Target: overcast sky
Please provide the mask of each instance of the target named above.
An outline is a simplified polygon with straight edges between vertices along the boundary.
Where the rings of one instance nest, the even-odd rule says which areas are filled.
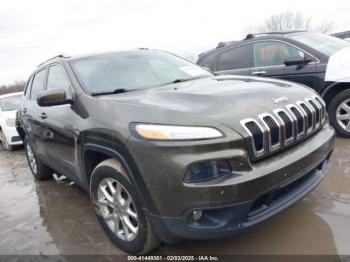
[[[246,28],[250,25],[259,23],[272,14],[287,10],[301,11],[306,15],[312,15],[314,24],[327,20],[333,21],[333,32],[350,30],[350,1],[346,0],[327,1],[303,0],[283,1],[279,0],[247,1],[217,0],[213,1],[197,0],[88,0],[22,0],[0,0],[0,84],[8,84],[18,80],[26,79],[34,68],[41,62],[60,53],[75,54],[145,47],[163,49],[185,56],[189,57],[216,46],[218,42],[241,39]]]

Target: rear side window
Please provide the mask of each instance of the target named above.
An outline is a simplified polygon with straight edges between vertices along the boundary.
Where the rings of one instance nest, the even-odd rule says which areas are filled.
[[[54,65],[49,68],[49,71],[47,85],[47,89],[61,89],[65,90],[68,95],[71,93],[70,89],[70,85],[65,73],[64,69],[60,66],[58,65]]]
[[[199,64],[203,67],[210,69],[212,71],[216,71],[218,55],[215,55],[211,56]]]
[[[226,51],[222,52],[219,58],[218,65],[218,71],[241,69],[248,68],[249,66],[247,50],[248,51],[247,45],[236,47],[235,47]]]
[[[33,82],[32,80],[32,85],[30,99],[32,100],[36,100],[37,96],[44,90],[45,79],[46,75],[46,71],[45,69],[41,71],[40,71],[34,75]]]

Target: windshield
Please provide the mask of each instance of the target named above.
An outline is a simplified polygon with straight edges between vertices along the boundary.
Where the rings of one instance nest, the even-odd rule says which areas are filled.
[[[7,97],[0,99],[0,104],[2,112],[3,111],[8,111],[17,110],[19,108],[21,100],[22,95],[18,95],[14,96]]]
[[[340,39],[330,36],[318,33],[304,33],[300,34],[294,34],[288,35],[288,37],[306,45],[311,47],[324,54],[330,56],[334,54],[336,52],[346,47],[350,47],[350,43]]]
[[[213,76],[212,74],[198,66],[176,56],[165,52],[146,50],[144,51],[136,51],[101,55],[73,60],[71,63],[74,69],[85,88],[92,93],[108,93],[118,89],[129,90],[134,90],[150,88],[167,84],[178,81],[184,81],[197,78]]]

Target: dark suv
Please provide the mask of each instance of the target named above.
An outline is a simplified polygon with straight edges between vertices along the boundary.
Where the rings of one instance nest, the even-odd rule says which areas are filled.
[[[68,177],[90,194],[100,224],[112,242],[127,252],[139,254],[148,252],[161,241],[169,243],[182,239],[205,239],[229,236],[245,230],[279,212],[307,194],[325,177],[334,143],[334,130],[329,126],[324,102],[316,93],[302,86],[284,81],[232,76],[215,76],[200,67],[168,53],[154,50],[135,50],[123,52],[77,57],[57,57],[42,64],[34,71],[27,84],[24,98],[17,117],[17,129],[24,142],[28,161],[32,174],[39,180],[48,178],[55,172]]]
[[[208,68],[212,71],[221,74],[231,74],[261,76],[279,78],[303,84],[312,88],[322,96],[326,103],[331,125],[333,125],[339,134],[346,137],[350,137],[350,98],[349,51],[350,43],[340,39],[322,34],[305,32],[277,32],[257,35],[250,34],[243,41],[221,43],[214,49],[200,55],[197,64]]]

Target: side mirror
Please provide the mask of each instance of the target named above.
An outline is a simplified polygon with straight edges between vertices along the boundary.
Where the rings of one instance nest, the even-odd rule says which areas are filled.
[[[291,57],[287,59],[284,62],[285,65],[287,66],[300,65],[298,66],[302,65],[305,65],[311,62],[312,60],[311,58],[307,57],[306,57],[303,59],[299,57]]]
[[[61,89],[49,89],[51,90],[46,90],[39,94],[37,98],[37,101],[38,105],[43,107],[50,106],[58,105],[67,104],[72,102],[72,100],[67,98],[65,90]]]

